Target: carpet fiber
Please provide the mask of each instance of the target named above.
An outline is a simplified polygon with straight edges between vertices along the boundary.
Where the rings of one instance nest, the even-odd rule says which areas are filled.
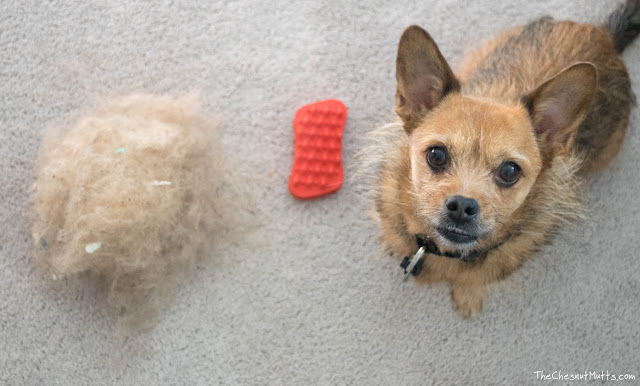
[[[625,146],[609,168],[591,179],[587,198],[588,220],[563,230],[554,242],[505,282],[491,287],[491,299],[477,320],[461,320],[453,310],[447,285],[420,287],[412,282],[402,283],[397,260],[378,254],[378,230],[368,217],[369,204],[349,177],[367,132],[393,119],[396,44],[405,26],[416,23],[429,30],[454,68],[470,49],[503,29],[544,14],[586,22],[604,20],[615,4],[598,0],[428,1],[313,2],[194,1],[181,5],[172,1],[7,1],[0,2],[0,373],[0,383],[27,384],[533,384],[537,372],[634,374],[640,379],[640,210],[637,193],[640,189],[640,109],[634,109]],[[33,261],[29,197],[38,147],[46,128],[64,126],[105,98],[135,92],[180,95],[199,92],[205,109],[217,116],[226,169],[223,188],[237,209],[228,236],[217,243],[186,285],[177,290],[152,331],[139,337],[125,356],[114,338],[115,314],[103,304],[99,288],[41,277]],[[298,106],[328,98],[340,99],[350,108],[342,145],[347,179],[338,194],[302,203],[289,196],[287,184],[293,160],[293,115]],[[634,42],[623,55],[636,90],[640,94],[640,41]]]

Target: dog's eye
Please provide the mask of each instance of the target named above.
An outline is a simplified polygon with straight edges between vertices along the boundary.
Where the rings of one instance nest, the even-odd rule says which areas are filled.
[[[509,187],[515,184],[519,179],[522,173],[521,168],[516,163],[509,161],[502,164],[499,168],[495,174],[495,179],[497,184],[503,187]]]
[[[443,171],[446,167],[448,163],[448,156],[447,151],[445,147],[438,146],[434,146],[427,149],[426,156],[428,164],[434,172],[439,172]]]

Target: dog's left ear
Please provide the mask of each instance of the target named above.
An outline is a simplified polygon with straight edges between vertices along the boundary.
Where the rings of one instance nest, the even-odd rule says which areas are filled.
[[[448,92],[459,89],[460,85],[448,64],[442,55],[433,39],[425,30],[415,25],[407,28],[402,35],[399,44],[396,65],[397,90],[396,97],[396,112],[404,122],[405,131],[409,133],[415,128],[424,114],[435,107]]]
[[[541,144],[544,157],[548,163],[557,156],[567,152],[572,146],[577,133],[578,126],[582,123],[589,110],[593,96],[596,90],[598,80],[596,67],[592,64],[587,62],[580,62],[568,67],[538,87],[533,92],[522,98],[522,102],[530,113],[535,131]]]

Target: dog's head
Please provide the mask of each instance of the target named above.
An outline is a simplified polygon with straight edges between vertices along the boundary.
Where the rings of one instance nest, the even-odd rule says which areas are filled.
[[[587,114],[597,83],[596,67],[588,63],[578,63],[567,68],[524,95],[519,103],[504,104],[485,99],[462,96],[460,84],[429,34],[418,26],[412,26],[405,31],[400,41],[397,60],[397,78],[396,111],[403,121],[409,142],[411,198],[415,214],[425,234],[435,241],[441,250],[462,253],[490,247],[505,238],[523,215],[520,211],[536,183],[541,172],[550,166],[555,157],[570,151],[579,125]]]

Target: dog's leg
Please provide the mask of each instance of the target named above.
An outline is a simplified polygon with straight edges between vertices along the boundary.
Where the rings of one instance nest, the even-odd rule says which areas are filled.
[[[483,283],[467,283],[455,282],[451,284],[451,294],[454,305],[459,315],[464,318],[473,318],[477,313],[481,311],[487,298],[487,286]]]

